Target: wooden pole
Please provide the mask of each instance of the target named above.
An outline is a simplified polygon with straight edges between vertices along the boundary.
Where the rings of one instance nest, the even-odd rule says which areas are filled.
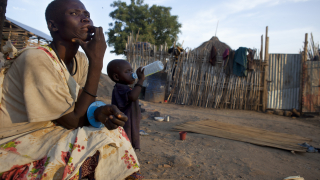
[[[268,78],[267,80],[268,76],[268,71],[269,55],[269,44],[268,29],[268,25],[266,28],[266,33],[265,50],[265,56],[264,69],[263,67],[264,71],[264,79],[263,84],[264,82],[263,91],[263,105],[262,109],[264,113],[265,112],[267,107],[268,91],[268,87],[267,89],[268,83],[267,85]]]
[[[0,36],[2,40],[3,25],[4,27],[5,16],[7,4],[7,0],[0,0]],[[2,45],[0,49],[1,51],[2,49]]]
[[[299,106],[300,113],[302,113],[303,105],[303,98],[304,82],[305,70],[304,66],[306,61],[307,61],[307,55],[308,39],[308,33],[306,33],[305,36],[304,49],[301,60],[300,80],[300,84],[299,99],[299,104],[300,108]]]
[[[260,59],[262,65],[263,55],[263,34],[261,37],[261,45],[260,58]]]

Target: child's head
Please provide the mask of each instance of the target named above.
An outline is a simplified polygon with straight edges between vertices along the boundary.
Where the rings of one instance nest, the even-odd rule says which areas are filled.
[[[117,83],[126,84],[132,84],[136,81],[135,80],[132,76],[133,70],[130,63],[124,60],[118,59],[117,59],[110,61],[107,67],[107,71],[108,75],[111,79],[113,81]]]

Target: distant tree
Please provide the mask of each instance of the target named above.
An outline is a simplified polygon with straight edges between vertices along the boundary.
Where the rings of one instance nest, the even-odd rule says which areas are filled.
[[[175,37],[181,32],[180,29],[182,25],[178,22],[178,16],[173,16],[170,12],[172,7],[167,7],[154,5],[150,7],[148,4],[144,4],[144,0],[131,0],[131,4],[129,5],[119,0],[112,2],[111,7],[117,8],[108,15],[115,21],[109,24],[110,27],[106,33],[108,36],[107,42],[109,46],[113,46],[115,50],[110,52],[118,54],[116,55],[124,54],[125,46],[128,37],[132,32],[136,34],[139,30],[139,41],[144,42],[148,42],[152,44],[158,45],[162,45],[166,42],[169,47],[173,44]]]

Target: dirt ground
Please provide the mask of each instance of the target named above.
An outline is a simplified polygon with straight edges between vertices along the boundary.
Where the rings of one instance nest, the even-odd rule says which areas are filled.
[[[209,109],[171,104],[163,104],[140,101],[146,110],[143,116],[155,111],[159,111],[161,116],[170,115],[170,122],[159,122],[155,121],[150,118],[142,120],[140,125],[142,129],[149,133],[149,136],[141,136],[141,151],[137,151],[137,155],[141,166],[141,171],[146,179],[186,179],[221,180],[228,179],[269,180],[281,180],[286,177],[299,175],[307,180],[313,180],[320,179],[320,153],[298,153],[294,154],[289,151],[255,145],[247,143],[211,136],[193,133],[188,133],[185,141],[179,140],[179,132],[173,131],[172,127],[176,125],[189,121],[196,121],[208,119],[220,121],[234,124],[254,127],[279,132],[298,135],[312,139],[311,145],[318,148],[320,147],[320,117],[308,118],[292,118],[274,115],[270,115],[259,112],[235,110]],[[103,101],[110,103],[110,99],[104,99]]]

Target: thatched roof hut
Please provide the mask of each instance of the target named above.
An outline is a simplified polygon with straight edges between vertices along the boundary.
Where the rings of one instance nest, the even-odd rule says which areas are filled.
[[[197,50],[201,51],[207,49],[207,50],[211,50],[212,46],[215,46],[218,52],[218,55],[222,55],[227,48],[231,49],[226,43],[219,41],[219,39],[215,36],[214,35],[211,39],[203,43],[198,47],[193,50]]]

